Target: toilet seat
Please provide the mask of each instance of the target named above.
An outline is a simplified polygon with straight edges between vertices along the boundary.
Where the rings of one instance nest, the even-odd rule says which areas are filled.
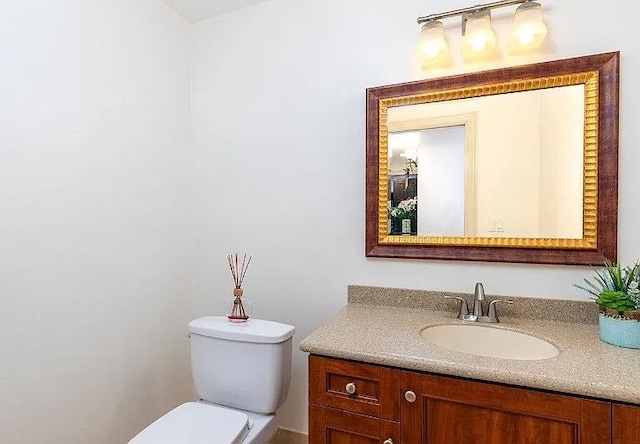
[[[248,416],[241,412],[223,408],[218,406],[197,402],[187,402],[177,407],[157,420],[142,431],[131,440],[128,444],[238,444],[242,443],[250,428]]]

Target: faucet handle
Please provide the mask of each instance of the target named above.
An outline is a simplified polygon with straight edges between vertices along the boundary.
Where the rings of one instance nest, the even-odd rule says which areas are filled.
[[[460,307],[458,315],[458,319],[465,319],[467,318],[469,314],[469,310],[467,301],[463,298],[458,296],[444,296],[445,299],[449,299],[456,300],[460,301]]]
[[[491,319],[495,319],[496,320],[492,322],[500,322],[498,318],[495,306],[499,303],[513,304],[515,302],[512,300],[503,300],[497,299],[490,302],[487,317]]]

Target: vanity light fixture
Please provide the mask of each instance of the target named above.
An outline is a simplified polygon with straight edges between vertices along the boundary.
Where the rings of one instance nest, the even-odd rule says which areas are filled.
[[[514,53],[539,47],[543,41],[547,33],[547,29],[542,19],[541,4],[534,1],[527,1],[519,6],[516,10],[513,21],[509,43],[509,51]]]
[[[492,54],[494,50],[496,42],[496,38],[491,26],[491,19],[490,10],[477,10],[466,17],[465,26],[464,39],[462,53],[465,60],[474,60],[483,58]]]
[[[444,30],[442,22],[435,20],[428,20],[423,26],[421,40],[419,49],[419,53],[423,66],[427,67],[445,64],[449,61],[449,48],[444,36]]]
[[[410,158],[412,155],[414,159],[417,155],[417,150],[419,142],[419,133],[416,131],[403,131],[401,132],[391,132],[388,137],[388,143],[389,157],[391,157],[393,152],[400,152],[402,157]]]
[[[517,52],[537,48],[543,41],[547,32],[546,26],[542,21],[541,3],[530,0],[501,0],[490,3],[480,4],[470,7],[424,16],[417,19],[418,24],[423,25],[419,53],[424,67],[445,63],[448,59],[449,51],[444,35],[444,28],[440,20],[458,16],[462,17],[462,35],[464,36],[462,53],[465,60],[474,60],[486,57],[493,53],[497,39],[491,27],[491,9],[519,5],[515,13],[508,46],[510,52]]]
[[[415,161],[417,158],[417,148],[406,148],[400,155],[400,156],[405,158],[409,161]]]

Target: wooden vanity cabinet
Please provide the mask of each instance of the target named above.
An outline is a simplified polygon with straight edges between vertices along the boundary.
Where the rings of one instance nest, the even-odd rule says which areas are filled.
[[[453,444],[611,444],[611,403],[526,389],[449,377],[402,371],[402,392],[415,394],[407,397],[414,402],[405,401],[402,405],[401,443]]]
[[[613,444],[640,444],[640,407],[633,406],[616,403],[613,403],[612,412],[612,422]]]
[[[311,355],[309,359],[309,444],[640,444],[640,407],[626,405],[555,393],[403,370]]]

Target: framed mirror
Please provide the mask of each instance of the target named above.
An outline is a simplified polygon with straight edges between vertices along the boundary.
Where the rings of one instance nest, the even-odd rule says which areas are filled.
[[[420,259],[439,259],[589,265],[617,260],[619,53],[613,52],[561,60],[367,89],[366,204],[366,256]]]

